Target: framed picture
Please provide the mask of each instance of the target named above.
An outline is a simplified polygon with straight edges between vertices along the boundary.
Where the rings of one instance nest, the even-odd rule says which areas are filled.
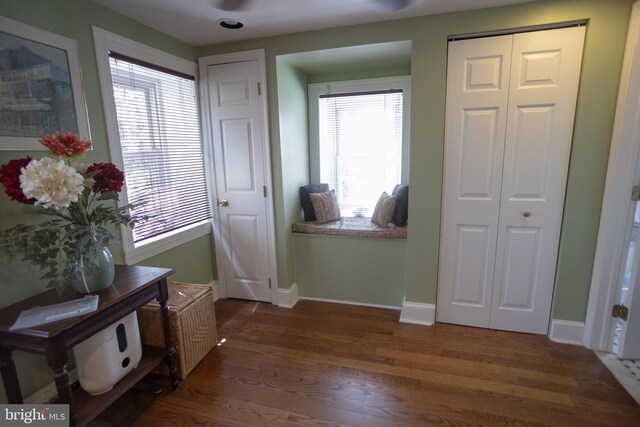
[[[71,132],[79,134],[83,139],[89,139],[90,135],[76,41],[29,25],[0,16],[0,150],[41,150],[45,148],[37,141],[42,135],[56,132],[67,133]]]

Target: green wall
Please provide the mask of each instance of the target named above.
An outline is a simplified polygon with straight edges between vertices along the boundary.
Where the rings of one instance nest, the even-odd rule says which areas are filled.
[[[405,289],[406,252],[407,242],[403,240],[360,238],[313,235],[296,233],[293,237],[295,256],[295,277],[301,297],[317,298],[396,307],[402,307]]]
[[[102,28],[186,59],[196,62],[197,58],[195,48],[167,35],[144,26],[97,4],[86,0],[1,0],[0,5],[0,15],[77,40],[92,139],[95,147],[85,159],[89,162],[109,160],[109,151],[91,29],[92,24]],[[191,282],[208,283],[215,278],[215,257],[212,247],[212,236],[208,235],[139,263],[145,265],[174,267],[178,272],[171,279]],[[10,264],[0,260],[0,306],[8,305],[44,290],[45,283],[38,281],[38,272],[24,264]],[[16,353],[15,358],[23,392],[26,396],[51,380],[51,375],[41,356]],[[7,228],[27,219],[25,215],[31,208],[9,200],[2,191],[0,195],[0,228]],[[27,154],[35,157],[42,156],[41,152],[11,152],[1,151],[0,164]],[[122,254],[118,244],[111,247],[117,262],[122,262]],[[2,394],[0,401],[6,401]]]
[[[412,90],[410,170],[411,201],[410,205],[411,231],[408,236],[406,266],[406,301],[432,303],[436,301],[444,142],[447,40],[448,35],[481,32],[583,19],[588,19],[581,82],[576,113],[575,131],[568,180],[552,316],[557,319],[584,321],[586,311],[605,175],[622,60],[632,0],[545,0],[518,5],[314,31],[240,42],[200,47],[197,52],[199,56],[262,48],[266,50],[270,114],[272,158],[281,159],[280,134],[278,112],[279,83],[275,59],[281,55],[348,46],[404,40],[411,40],[413,49],[411,62]],[[287,201],[276,195],[277,234],[284,237],[290,228],[286,215],[293,207],[279,204]],[[273,178],[277,188],[283,188],[287,169],[273,162]],[[279,271],[290,271],[294,257],[278,258]],[[280,287],[288,287],[293,283],[280,280]]]
[[[339,71],[337,70],[333,73],[320,73],[308,75],[308,83],[321,83],[352,80],[378,78],[402,76],[407,76],[411,74],[411,64],[401,65],[403,64],[391,67],[380,67],[357,70]]]
[[[277,65],[278,81],[278,113],[280,134],[281,160],[283,167],[282,185],[280,189],[282,196],[282,204],[277,204],[285,207],[284,215],[280,217],[276,225],[278,230],[284,230],[284,233],[277,233],[278,241],[278,259],[293,259],[294,253],[290,223],[300,220],[299,187],[309,182],[309,161],[307,95],[307,76],[284,61],[280,60]],[[294,282],[294,264],[290,263],[278,263],[278,278],[280,287],[287,287]]]

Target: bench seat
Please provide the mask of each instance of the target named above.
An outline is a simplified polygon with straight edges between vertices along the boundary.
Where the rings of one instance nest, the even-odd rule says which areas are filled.
[[[390,224],[388,228],[383,228],[376,225],[371,222],[370,218],[360,217],[345,217],[340,220],[322,224],[319,224],[315,221],[300,221],[292,224],[292,231],[296,233],[325,235],[330,236],[353,237],[376,238],[385,239],[407,239],[407,226],[401,227]]]

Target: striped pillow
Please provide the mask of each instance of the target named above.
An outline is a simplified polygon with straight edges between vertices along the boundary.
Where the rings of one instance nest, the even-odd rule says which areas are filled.
[[[340,212],[334,190],[320,193],[311,193],[310,196],[312,204],[314,209],[317,222],[321,224],[333,221],[340,220],[341,218]]]
[[[378,201],[375,207],[371,222],[383,228],[387,228],[392,218],[396,204],[396,196],[390,196],[385,192],[383,192]]]

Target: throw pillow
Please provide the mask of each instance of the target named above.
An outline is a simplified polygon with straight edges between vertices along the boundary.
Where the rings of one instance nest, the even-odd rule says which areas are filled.
[[[316,221],[316,217],[310,196],[311,193],[320,193],[329,191],[329,185],[325,183],[321,183],[319,184],[310,184],[300,187],[300,197],[305,221]]]
[[[396,185],[393,191],[392,195],[396,197],[396,204],[392,218],[391,222],[398,226],[403,226],[407,225],[408,217],[408,207],[409,185]]]
[[[321,193],[310,193],[310,198],[314,209],[317,222],[321,224],[341,219],[340,212],[334,190]]]
[[[396,196],[390,196],[384,191],[376,204],[373,215],[371,219],[371,222],[383,228],[387,228],[392,218],[396,204]]]

